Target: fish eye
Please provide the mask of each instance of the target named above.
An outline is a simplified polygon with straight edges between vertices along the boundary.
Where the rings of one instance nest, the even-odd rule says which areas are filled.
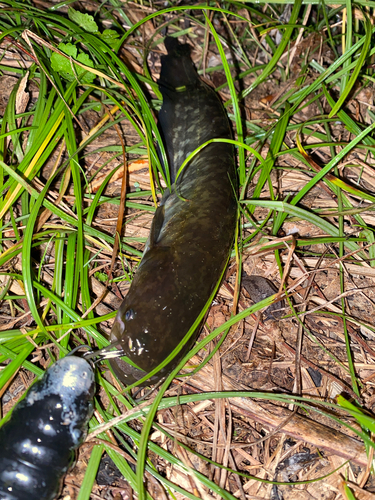
[[[126,311],[125,316],[125,320],[128,321],[133,319],[134,317],[134,311],[131,309],[130,309]]]

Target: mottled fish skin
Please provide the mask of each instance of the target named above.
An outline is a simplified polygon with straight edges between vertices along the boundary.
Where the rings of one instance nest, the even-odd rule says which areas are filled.
[[[118,377],[127,385],[135,382],[160,364],[174,349],[184,337],[200,313],[214,289],[226,264],[233,243],[237,211],[236,194],[236,173],[233,147],[226,143],[213,143],[204,148],[188,165],[172,186],[171,192],[166,190],[154,218],[144,254],[129,291],[118,312],[111,333],[111,341],[119,341],[118,345],[124,352],[141,370],[135,368],[120,358],[109,361]],[[165,145],[173,183],[180,166],[190,153],[211,138],[231,138],[230,123],[219,99],[214,91],[200,80],[190,58],[188,46],[178,44],[177,40],[166,38],[167,56],[162,56],[162,68],[159,83],[163,98],[163,104],[159,116],[159,125]],[[174,368],[196,339],[194,335],[190,341],[171,363],[150,379],[148,383],[155,383]]]

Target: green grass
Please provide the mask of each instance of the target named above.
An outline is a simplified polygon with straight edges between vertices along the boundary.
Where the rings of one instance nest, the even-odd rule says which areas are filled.
[[[169,172],[164,173],[159,157],[167,161],[155,118],[161,103],[157,86],[151,77],[144,46],[151,51],[159,49],[164,22],[174,36],[185,35],[194,43],[205,42],[219,56],[221,63],[206,72],[219,71],[227,80],[219,88],[227,98],[225,105],[237,136],[232,142],[238,154],[239,202],[241,225],[234,256],[239,264],[249,252],[273,251],[282,275],[285,271],[280,253],[286,246],[276,237],[287,222],[308,224],[320,232],[317,237],[296,237],[296,248],[301,259],[319,245],[334,246],[343,262],[375,268],[375,241],[373,228],[365,223],[364,216],[374,210],[375,196],[356,182],[347,180],[338,167],[355,152],[373,163],[375,122],[370,108],[370,125],[347,109],[350,98],[374,82],[372,63],[375,50],[372,40],[374,29],[367,11],[356,6],[355,17],[352,2],[326,1],[267,2],[247,3],[228,1],[220,8],[213,1],[201,6],[170,6],[162,10],[152,9],[146,1],[139,3],[148,15],[133,24],[129,5],[112,0],[99,6],[94,18],[65,7],[71,2],[64,2],[44,11],[29,1],[0,0],[0,37],[5,51],[0,56],[0,74],[11,74],[18,78],[0,123],[0,272],[5,281],[0,291],[1,304],[12,315],[30,313],[33,321],[0,331],[0,361],[8,364],[0,373],[0,389],[6,388],[21,366],[38,376],[44,371],[29,359],[38,346],[54,343],[53,356],[62,356],[79,343],[93,343],[100,348],[109,344],[99,325],[114,317],[114,312],[101,317],[90,309],[94,300],[89,280],[99,260],[108,263],[103,279],[108,276],[109,262],[116,236],[95,225],[99,207],[110,204],[118,208],[121,199],[103,195],[114,171],[109,173],[96,194],[88,188],[93,173],[86,169],[102,154],[107,154],[102,169],[108,164],[123,168],[122,146],[98,144],[104,133],[125,122],[133,137],[129,144],[125,136],[125,152],[128,158],[147,157],[152,178],[151,189],[126,193],[126,207],[139,215],[156,211],[144,201],[162,192],[159,176],[170,186]],[[105,423],[121,413],[120,406],[134,411],[131,417],[113,426],[113,432],[127,454],[137,462],[136,473],[122,455],[109,446],[106,433],[98,435],[103,441],[94,447],[78,499],[88,500],[104,448],[141,500],[150,496],[144,487],[145,473],[152,475],[172,498],[175,491],[189,498],[198,498],[161,475],[148,456],[148,450],[183,471],[223,499],[231,499],[235,496],[148,439],[158,410],[204,400],[240,396],[293,404],[312,412],[322,413],[355,433],[370,448],[375,446],[369,438],[374,422],[364,408],[340,401],[340,405],[292,395],[263,393],[218,393],[185,395],[178,398],[165,398],[164,392],[187,361],[216,338],[222,342],[230,328],[273,301],[273,296],[232,316],[230,320],[210,332],[181,362],[159,390],[155,399],[140,410],[130,396],[126,397],[98,373],[97,380],[109,399],[108,408],[96,401],[96,409]],[[131,279],[142,254],[138,238],[121,236],[113,282]],[[248,119],[244,106],[271,81],[282,85],[290,80],[293,86],[277,97],[262,119]],[[365,389],[356,369],[348,322],[365,325],[347,312],[344,297],[340,303],[347,357],[336,364],[346,363],[352,391],[360,397]],[[310,46],[295,56],[299,73],[293,76],[287,62],[301,27],[303,40],[318,32],[335,55],[332,64],[320,64],[318,46]],[[302,188],[283,197],[275,187],[274,172],[286,172],[288,160],[308,175]],[[39,97],[24,110],[16,110],[17,92],[21,77],[26,77]],[[322,181],[336,206],[327,211],[309,207],[309,197]],[[146,71],[142,75],[128,69],[119,51],[120,45],[134,50]],[[114,115],[90,132],[85,121],[90,111],[105,116],[111,109]],[[6,48],[14,47],[28,63],[28,73],[21,63],[12,67],[4,56]],[[332,155],[317,171],[311,156],[323,149]],[[287,3],[293,3],[290,20],[283,26],[278,19]],[[331,27],[342,16],[344,7],[348,9],[346,29]],[[307,4],[313,4],[315,20],[303,25]],[[152,21],[155,32],[151,39],[142,39],[143,28]],[[313,104],[322,110],[318,115],[304,119],[303,113]],[[361,430],[338,416],[344,413],[358,420]],[[283,37],[277,46],[270,30],[278,27]],[[332,132],[337,121],[345,132],[339,140]],[[142,426],[140,433],[127,423],[136,419]],[[341,267],[340,294],[345,292],[344,272]],[[363,0],[356,3],[374,9],[375,2]],[[180,27],[179,18],[190,20],[190,28]],[[99,420],[92,417],[90,431],[97,429]],[[18,284],[23,294],[12,292],[12,284]],[[135,445],[131,447],[118,431],[128,436]],[[54,202],[50,194],[59,195],[60,204]],[[331,108],[324,115],[323,101]],[[174,352],[157,369],[168,363]],[[227,59],[228,49],[235,61]],[[210,299],[200,317],[210,307]],[[48,268],[50,281],[44,277]],[[155,93],[151,100],[148,88]]]

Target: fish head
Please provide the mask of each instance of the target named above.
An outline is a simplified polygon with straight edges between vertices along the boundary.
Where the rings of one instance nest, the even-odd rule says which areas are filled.
[[[145,342],[149,331],[148,326],[148,315],[145,314],[143,301],[131,300],[131,297],[128,296],[123,302],[117,313],[111,332],[111,342],[117,341],[119,342],[119,346],[126,356],[134,356],[141,355],[144,349]]]
[[[133,283],[116,316],[110,336],[111,343],[121,350],[128,359],[139,368],[133,366],[120,357],[110,360],[111,365],[117,375],[124,383],[128,384],[140,379],[161,363],[174,349],[188,329],[190,321],[186,316],[186,297],[182,292],[178,273],[179,269],[178,260],[170,249],[166,250],[155,247],[150,250],[151,256],[143,259],[142,264],[138,269],[134,278]],[[194,321],[194,310],[190,320]]]

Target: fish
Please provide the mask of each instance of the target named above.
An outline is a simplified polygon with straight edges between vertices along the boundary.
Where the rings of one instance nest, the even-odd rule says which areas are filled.
[[[212,143],[201,149],[178,175],[179,170],[185,159],[200,146],[212,139],[232,139],[232,134],[230,122],[217,93],[200,79],[191,58],[189,45],[179,43],[176,38],[166,37],[165,44],[167,55],[161,57],[161,71],[158,83],[163,99],[158,118],[158,125],[165,148],[169,166],[171,188],[164,191],[160,204],[156,210],[144,252],[128,292],[117,313],[109,339],[132,363],[127,362],[121,357],[111,358],[110,363],[118,378],[126,385],[135,383],[164,361],[183,339],[207,303],[225,268],[233,245],[237,216],[237,180],[234,149],[228,142]],[[171,371],[188,351],[199,332],[200,326],[172,361],[142,385],[157,383]]]
[[[0,429],[0,500],[54,500],[61,489],[62,479],[72,464],[75,451],[86,437],[88,424],[93,412],[93,400],[95,385],[93,365],[82,358],[69,355],[52,364],[38,381],[30,388],[25,397],[14,408],[10,418]]]

